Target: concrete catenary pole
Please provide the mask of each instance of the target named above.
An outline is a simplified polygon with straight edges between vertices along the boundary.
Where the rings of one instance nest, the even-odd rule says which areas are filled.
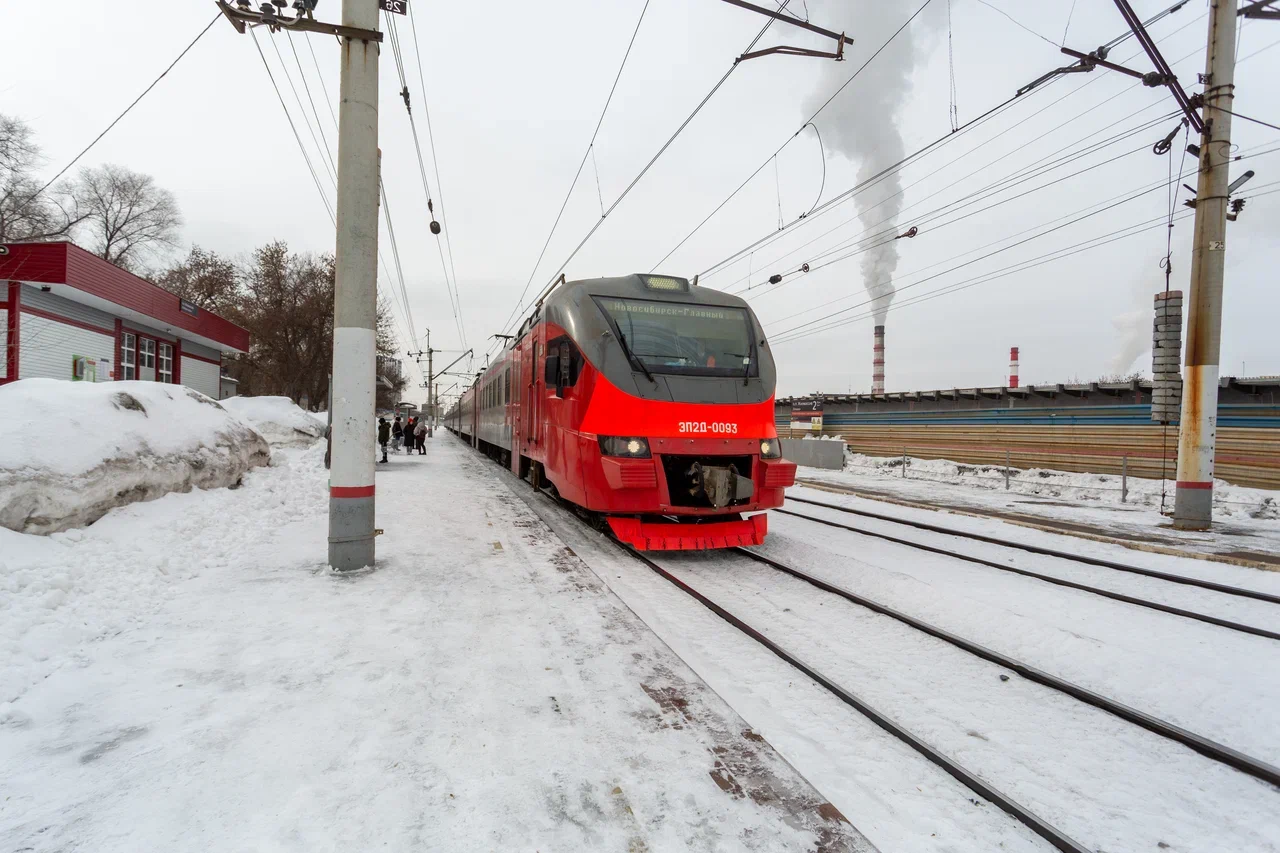
[[[334,572],[353,571],[375,565],[375,404],[379,157],[378,144],[378,44],[346,37],[341,42],[341,66],[338,169],[336,266],[333,349],[333,455],[330,480],[329,563]],[[342,25],[376,31],[378,24],[378,0],[343,0]]]
[[[1231,115],[1218,107],[1231,108],[1233,98],[1237,9],[1235,0],[1211,0],[1203,116],[1205,128],[1201,138],[1190,283],[1189,308],[1180,421],[1174,525],[1182,529],[1205,529],[1211,526],[1225,247],[1229,173]]]
[[[428,418],[427,422],[428,428],[428,437],[433,437],[433,424],[435,411],[433,390],[434,384],[433,359],[433,351],[430,345],[429,332],[428,335],[428,348],[427,352],[428,360],[428,367],[427,388],[428,392],[427,399]]]

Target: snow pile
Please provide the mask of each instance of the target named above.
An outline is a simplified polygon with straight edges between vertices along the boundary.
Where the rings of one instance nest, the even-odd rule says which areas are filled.
[[[253,426],[274,447],[306,447],[323,437],[325,424],[295,404],[288,397],[278,396],[245,397],[238,396],[222,401],[221,405]]]
[[[111,636],[138,624],[173,595],[175,589],[215,567],[257,565],[271,559],[255,550],[254,534],[282,529],[301,516],[322,514],[327,504],[321,447],[306,452],[286,451],[276,454],[271,466],[247,472],[243,488],[170,494],[149,503],[117,508],[88,529],[74,529],[46,536],[25,535],[0,528],[0,731],[6,722],[6,705],[66,664],[78,662],[85,644]]]
[[[207,396],[186,387],[147,382],[79,383],[47,379],[27,379],[0,387],[0,526],[22,532],[47,534],[93,523],[114,507],[154,499],[168,493],[237,485],[247,470],[270,461],[270,449],[261,435]]]
[[[1009,490],[1020,494],[1051,498],[1065,498],[1087,503],[1120,505],[1122,492],[1122,479],[1119,475],[1067,472],[1041,468],[1023,469],[1011,468],[1009,472]],[[1005,490],[1004,466],[961,463],[943,459],[923,459],[907,457],[906,478],[961,485],[986,490]],[[1280,520],[1280,492],[1238,486],[1216,479],[1213,492],[1215,514],[1264,520]],[[845,469],[847,473],[874,478],[903,479],[903,457],[876,457],[847,452]],[[1162,481],[1131,476],[1127,480],[1126,504],[1143,507],[1159,507],[1161,503]],[[1164,484],[1167,498],[1171,499],[1175,490],[1172,481]]]

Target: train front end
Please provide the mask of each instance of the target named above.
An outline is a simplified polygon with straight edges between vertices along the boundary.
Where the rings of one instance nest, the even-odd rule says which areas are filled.
[[[603,514],[616,538],[640,550],[689,550],[762,544],[768,528],[765,510],[783,505],[785,488],[793,485],[797,466],[783,459],[774,422],[775,366],[759,320],[742,299],[669,276],[638,275],[585,282],[574,300],[579,327],[571,332],[592,367],[590,396],[579,427],[585,506]]]

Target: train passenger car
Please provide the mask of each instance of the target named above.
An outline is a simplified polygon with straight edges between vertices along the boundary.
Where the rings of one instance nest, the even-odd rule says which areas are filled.
[[[501,353],[446,415],[446,426],[539,488],[548,484],[563,499],[603,518],[617,538],[641,550],[694,549],[760,544],[768,531],[764,510],[782,505],[785,488],[793,484],[797,466],[782,459],[773,419],[775,365],[760,323],[743,299],[669,276],[632,275],[562,283],[542,299]]]

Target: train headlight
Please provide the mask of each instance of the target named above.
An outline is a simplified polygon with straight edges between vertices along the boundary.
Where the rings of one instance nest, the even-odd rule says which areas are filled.
[[[614,457],[641,458],[651,458],[651,453],[647,439],[640,437],[624,437],[600,436],[598,440],[603,455]]]
[[[773,439],[765,439],[760,442],[760,454],[763,459],[781,458],[781,450],[779,440],[775,438]]]

